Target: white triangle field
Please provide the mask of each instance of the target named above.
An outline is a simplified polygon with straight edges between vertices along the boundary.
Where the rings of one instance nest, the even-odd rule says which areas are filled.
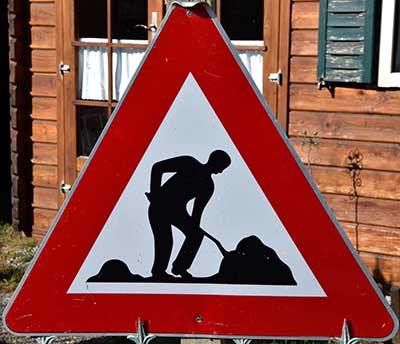
[[[193,76],[189,74],[136,169],[130,179],[69,289],[68,294],[97,293],[120,294],[188,294],[223,295],[290,296],[326,297],[325,293],[266,197]],[[256,235],[262,242],[275,250],[281,260],[289,266],[297,283],[295,286],[265,285],[205,284],[197,283],[86,283],[88,278],[97,274],[104,263],[112,259],[119,259],[126,263],[132,273],[146,277],[150,276],[154,253],[153,235],[148,218],[148,201],[145,194],[150,189],[150,171],[155,162],[182,155],[190,155],[203,163],[207,161],[209,154],[216,149],[222,149],[228,153],[232,161],[231,165],[221,174],[213,175],[215,191],[204,211],[201,221],[201,227],[218,239],[228,251],[234,250],[240,240],[251,235]],[[189,272],[197,277],[210,276],[217,273],[223,257],[214,243],[205,237]],[[185,236],[178,229],[173,228],[174,245],[168,272]]]

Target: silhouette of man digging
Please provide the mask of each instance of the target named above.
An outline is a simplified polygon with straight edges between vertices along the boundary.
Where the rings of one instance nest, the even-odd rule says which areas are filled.
[[[148,212],[149,220],[153,232],[155,245],[155,255],[152,270],[153,280],[168,280],[174,278],[166,273],[172,250],[173,242],[171,224],[182,231],[186,238],[172,266],[172,273],[186,279],[192,277],[188,271],[199,249],[204,236],[203,231],[200,227],[200,223],[203,211],[214,192],[214,184],[211,175],[220,173],[230,165],[231,160],[228,154],[220,149],[211,153],[207,162],[203,164],[191,156],[181,156],[157,162],[152,166],[150,185],[150,192],[145,194],[150,202]],[[162,175],[169,172],[176,173],[161,186]],[[194,198],[193,210],[191,216],[187,210],[187,203]]]

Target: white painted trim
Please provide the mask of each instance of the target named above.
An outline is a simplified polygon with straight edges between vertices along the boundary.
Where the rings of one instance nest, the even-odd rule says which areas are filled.
[[[260,46],[260,47],[264,46],[264,41],[262,40],[231,40],[231,43],[235,46]]]
[[[393,34],[395,15],[395,0],[383,0],[382,5],[381,28],[380,39],[379,58],[378,81],[378,87],[400,87],[400,72],[395,72],[397,73],[392,72],[393,41]]]

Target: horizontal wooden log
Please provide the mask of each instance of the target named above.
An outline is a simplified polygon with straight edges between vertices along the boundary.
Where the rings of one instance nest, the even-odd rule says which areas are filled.
[[[12,84],[18,84],[18,86],[26,88],[24,87],[28,84],[28,80],[29,80],[26,75],[28,71],[24,65],[20,62],[12,61],[10,61],[9,66],[10,67],[9,82]]]
[[[308,152],[310,146],[307,139],[293,136],[290,140],[301,160],[307,165],[309,157],[311,164],[329,166],[346,167],[346,157],[352,152],[359,151],[362,155],[362,165],[363,169],[378,170],[387,171],[400,172],[400,144],[388,144],[353,141],[342,141],[316,138],[317,145],[312,145],[310,155]]]
[[[53,97],[57,96],[57,76],[56,74],[34,73],[32,76],[32,89],[31,94],[34,96],[53,96]]]
[[[400,173],[361,170],[359,176],[361,183],[356,189],[357,195],[363,197],[368,197],[385,199],[400,200]],[[352,178],[345,168],[313,166],[311,168],[311,173],[314,180],[321,192],[326,193],[331,193],[345,195],[350,195],[354,190]]]
[[[359,250],[365,252],[374,253],[397,256],[400,257],[400,228],[390,228],[374,226],[360,225],[358,229]]]
[[[318,50],[318,30],[293,30],[291,38],[291,55],[296,56],[317,56]]]
[[[355,200],[348,197],[348,196],[328,194],[323,194],[324,197],[328,205],[334,214],[337,220],[345,222],[355,222]]]
[[[41,25],[56,26],[56,7],[54,3],[31,3],[30,8],[30,25],[34,26],[35,25]]]
[[[34,164],[33,167],[32,171],[33,179],[33,185],[38,186],[53,187],[57,187],[57,167],[55,166]]]
[[[400,265],[400,259],[396,257],[392,257],[383,255],[370,254],[366,253],[359,253],[362,260],[375,280],[376,281],[384,285],[391,285],[400,286],[400,269],[398,268]]]
[[[34,49],[55,49],[56,47],[56,31],[55,27],[45,26],[33,26],[31,29],[31,48]]]
[[[370,224],[379,226],[383,226],[396,228],[400,228],[400,201],[391,200],[387,200],[367,198],[360,198],[358,202],[358,222],[364,224]]]
[[[51,225],[58,211],[45,209],[35,208],[33,212],[33,226],[36,231],[47,231]]]
[[[312,85],[303,85],[295,84],[290,87],[290,109],[295,110],[325,111],[334,112],[366,113],[373,114],[385,114],[400,115],[400,93],[396,91],[385,91],[367,90],[348,88],[344,88],[336,87],[332,96],[329,90],[325,89],[319,90]]]
[[[9,41],[9,59],[12,60],[25,63],[28,59],[29,53],[29,48],[26,43],[25,43],[19,39],[14,38],[10,38]]]
[[[11,124],[11,128],[26,132],[26,130],[30,124],[29,120],[29,116],[25,113],[26,109],[22,108],[18,108],[11,106],[10,108]]]
[[[12,128],[10,128],[11,146],[11,151],[19,153],[22,151],[22,152],[26,151],[25,143],[28,138],[25,133],[19,130]]]
[[[316,84],[318,80],[317,79],[317,57],[293,57],[290,61],[290,82],[295,83],[311,83]]]
[[[393,143],[400,143],[400,116],[389,116],[361,114],[347,114],[320,112],[291,111],[289,115],[289,136],[304,136],[304,132],[311,133],[316,131],[321,138],[329,138],[364,141],[371,141]]]
[[[348,238],[355,249],[357,249],[357,242],[356,225],[353,223],[341,222],[340,225],[343,230]]]
[[[31,117],[34,119],[52,120],[56,120],[57,118],[57,98],[49,97],[33,97],[32,100],[32,113]]]
[[[11,152],[11,173],[15,175],[29,175],[31,168],[30,164],[26,162],[30,160],[26,152],[22,153],[15,152]]]
[[[57,143],[57,122],[53,121],[34,120],[32,124],[32,141],[36,142],[47,143]]]
[[[319,24],[318,20],[319,20],[319,2],[300,2],[292,4],[292,10],[291,23],[292,29],[318,29]]]
[[[50,72],[55,73],[57,72],[56,51],[54,50],[42,50],[34,49],[36,50],[32,50],[32,64],[31,71],[34,72]]]
[[[33,207],[38,208],[40,208],[56,210],[58,209],[58,190],[54,188],[34,187],[33,192]]]
[[[12,185],[11,189],[12,193],[12,196],[18,198],[29,195],[31,191],[30,192],[31,187],[29,178],[25,175],[12,175],[11,178]]]
[[[37,164],[57,165],[57,145],[55,144],[37,143],[34,142],[32,146],[32,163]]]
[[[9,86],[9,92],[10,96],[9,100],[10,106],[18,108],[22,108],[26,105],[27,101],[28,92],[27,91],[23,86],[18,86],[11,84]]]

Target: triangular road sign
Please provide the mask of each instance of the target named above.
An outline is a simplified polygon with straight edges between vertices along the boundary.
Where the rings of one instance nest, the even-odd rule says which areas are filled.
[[[39,252],[3,316],[7,328],[15,333],[31,335],[77,333],[128,334],[137,332],[137,319],[143,319],[150,333],[179,336],[277,338],[316,338],[341,337],[344,319],[350,326],[352,335],[365,338],[389,338],[397,332],[397,322],[299,161],[261,96],[249,78],[212,13],[203,4],[187,9],[174,4],[127,91],[100,138],[79,178],[59,213]]]

